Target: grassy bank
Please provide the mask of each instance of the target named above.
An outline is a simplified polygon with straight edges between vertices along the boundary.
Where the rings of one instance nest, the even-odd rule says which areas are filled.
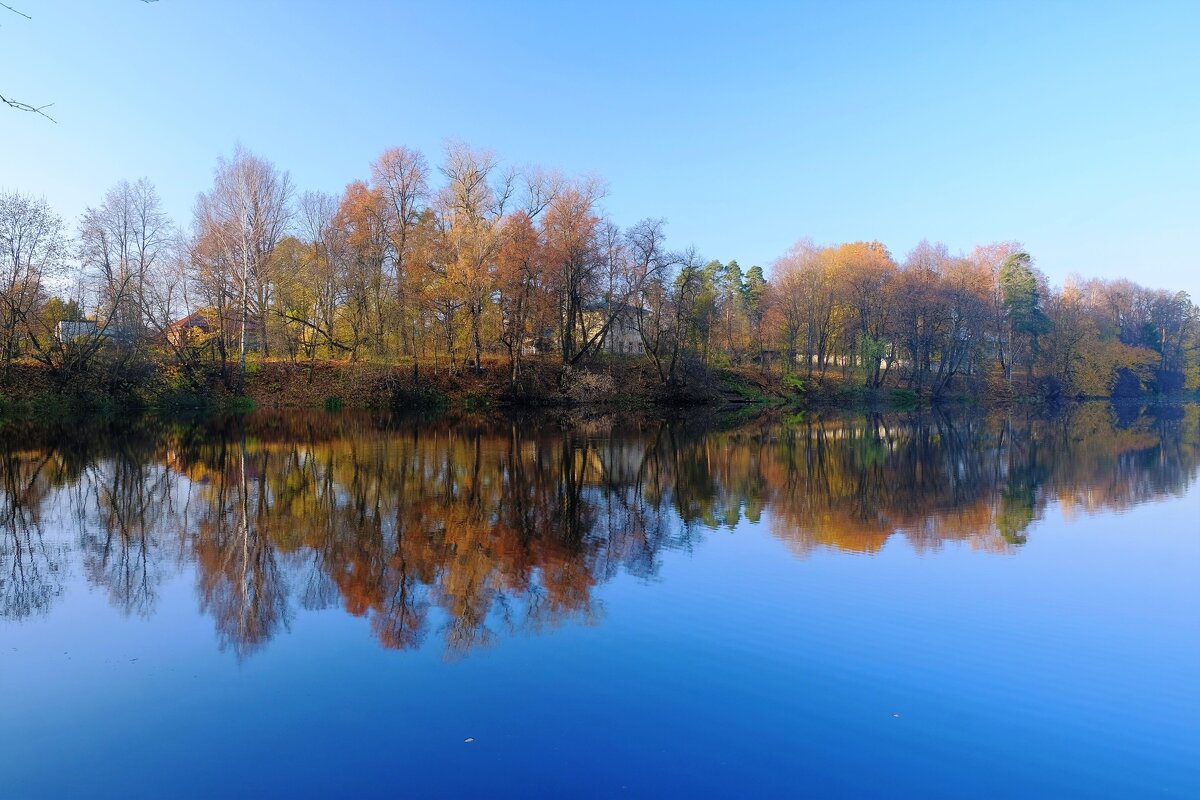
[[[132,380],[115,381],[103,374],[56,375],[39,364],[15,364],[0,387],[0,417],[52,421],[69,419],[75,415],[115,416],[152,409],[175,411],[195,409],[239,411],[294,408],[482,411],[495,408],[563,408],[599,406],[620,409],[741,406],[770,407],[797,410],[844,409],[913,409],[936,405],[965,405],[989,408],[1080,399],[1045,396],[1038,386],[985,378],[963,384],[938,397],[903,386],[887,386],[870,392],[855,374],[807,378],[748,368],[693,369],[674,382],[664,382],[647,361],[616,358],[576,370],[549,360],[528,362],[515,383],[506,362],[484,362],[482,370],[426,364],[391,365],[366,362],[264,360],[249,363],[245,383],[214,365],[187,375],[167,369],[150,370]]]
[[[706,374],[666,387],[650,365],[630,360],[618,360],[575,370],[549,360],[528,362],[515,382],[507,363],[485,361],[481,370],[459,366],[453,369],[432,363],[395,365],[368,362],[263,360],[249,362],[244,384],[233,365],[225,371],[212,364],[185,374],[167,367],[146,371],[135,380],[113,380],[101,371],[63,376],[34,363],[14,363],[6,380],[0,381],[0,415],[54,419],[79,413],[114,414],[152,409],[175,411],[188,409],[233,410],[304,408],[365,408],[407,410],[432,409],[473,411],[494,408],[566,408],[583,405],[639,408],[680,405],[717,406],[724,402],[713,375]]]

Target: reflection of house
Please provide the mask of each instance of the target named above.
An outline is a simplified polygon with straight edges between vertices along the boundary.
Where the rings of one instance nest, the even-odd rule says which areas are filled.
[[[602,329],[611,315],[612,319],[599,349],[612,353],[642,354],[645,352],[637,324],[642,309],[626,304],[618,304],[612,307],[607,301],[586,306],[583,313],[584,335],[588,340]]]

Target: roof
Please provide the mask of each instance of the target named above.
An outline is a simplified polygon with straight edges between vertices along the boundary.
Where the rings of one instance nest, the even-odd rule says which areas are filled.
[[[185,328],[202,326],[211,327],[212,323],[209,310],[199,310],[188,315],[170,324],[166,329],[170,331],[180,330]]]
[[[636,306],[625,303],[619,303],[611,304],[607,299],[584,304],[583,309],[584,312],[605,312],[609,311],[610,307],[615,307],[616,313],[636,313],[641,310]]]

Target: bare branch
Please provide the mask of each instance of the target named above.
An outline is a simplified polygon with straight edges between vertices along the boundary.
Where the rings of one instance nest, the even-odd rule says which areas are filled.
[[[32,17],[20,11],[5,3],[0,3],[0,7],[2,7],[28,20],[32,20]]]
[[[47,104],[40,106],[36,106],[7,97],[0,95],[0,103],[1,103],[13,109],[38,114],[54,122],[55,120],[45,113],[44,109],[49,107],[53,104]],[[0,2],[0,7],[28,20],[32,20],[32,17],[5,3]]]
[[[50,103],[37,106],[0,95],[0,103],[16,110],[32,113],[42,116],[52,122],[57,122],[52,117],[45,113],[44,109],[48,108],[54,104]],[[28,20],[33,20],[31,16],[21,11],[6,3],[0,2],[0,7]],[[159,0],[142,0],[142,2],[147,4],[157,2]]]
[[[40,106],[36,106],[22,102],[0,95],[0,102],[15,110],[30,112],[44,117],[52,122],[57,122],[52,117],[45,113],[44,109],[51,107],[53,103]]]

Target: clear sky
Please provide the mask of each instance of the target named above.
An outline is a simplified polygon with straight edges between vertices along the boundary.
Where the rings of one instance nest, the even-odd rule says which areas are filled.
[[[34,19],[0,11],[0,92],[30,102],[52,102],[56,123],[0,109],[0,187],[44,194],[70,221],[120,178],[151,177],[176,219],[187,222],[195,194],[209,184],[215,159],[240,142],[289,170],[300,188],[339,192],[386,147],[402,144],[421,149],[434,161],[449,136],[492,149],[508,161],[602,175],[611,185],[605,208],[623,225],[647,216],[665,217],[673,245],[695,244],[704,257],[767,265],[800,236],[824,243],[879,238],[900,258],[921,238],[944,241],[955,251],[994,240],[1021,240],[1056,284],[1070,273],[1134,279],[1149,286],[1185,289],[1200,299],[1200,2],[700,3],[470,3],[232,0],[5,0]]]

